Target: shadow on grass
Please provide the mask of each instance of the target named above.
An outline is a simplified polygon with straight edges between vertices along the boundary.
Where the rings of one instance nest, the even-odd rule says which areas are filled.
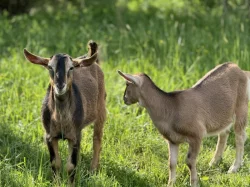
[[[152,182],[145,176],[140,175],[134,170],[128,167],[118,164],[113,161],[108,161],[107,166],[107,175],[110,176],[114,177],[119,183],[122,186],[141,186],[145,187],[149,186],[153,186]]]
[[[32,176],[35,182],[42,174],[42,180],[47,182],[51,180],[51,175],[48,154],[39,147],[36,143],[42,141],[42,137],[37,137],[41,139],[35,142],[35,143],[31,143],[27,136],[25,139],[21,137],[21,133],[17,132],[9,127],[8,124],[0,123],[0,170],[2,175],[1,178],[1,186],[22,186],[19,181],[17,177],[21,177],[21,181],[26,180],[22,178],[27,176],[27,174]],[[39,169],[42,168],[42,173],[39,174]]]
[[[37,185],[40,183],[46,186],[49,186],[52,179],[52,173],[50,168],[49,155],[47,149],[43,150],[39,145],[44,143],[42,137],[39,137],[33,144],[29,139],[29,137],[23,138],[21,133],[16,132],[6,124],[0,122],[0,160],[1,186],[25,186],[26,184],[19,184],[27,179],[23,179],[28,173],[28,177],[32,177]],[[109,181],[115,180],[122,186],[143,186],[145,187],[154,185],[147,177],[137,173],[135,170],[117,163],[114,161],[101,159],[100,168],[95,174],[89,172],[90,165],[92,157],[92,153],[84,153],[81,149],[80,157],[76,177],[76,186],[106,186],[106,181],[102,179],[103,174]],[[66,182],[66,178],[62,178],[62,183]],[[18,182],[17,176],[15,177],[16,173],[20,177]],[[62,159],[64,166],[66,161]],[[64,171],[61,175],[65,175]],[[42,176],[42,180],[38,178]],[[63,165],[61,166],[65,169]]]
[[[107,177],[112,180],[113,179],[117,182],[118,182],[120,186],[127,187],[129,187],[134,186],[132,187],[140,186],[147,187],[154,186],[153,182],[148,179],[146,175],[144,177],[143,175],[136,172],[136,171],[129,167],[127,167],[121,164],[116,163],[115,160],[101,160],[99,169],[97,170],[95,174],[91,174],[87,171],[89,171],[92,155],[81,154],[81,164],[79,164],[77,173],[78,172],[79,172],[79,165],[83,171],[78,174],[81,175],[78,182],[79,187],[80,186],[91,186],[95,187],[102,186],[107,186],[106,181],[96,178],[101,177],[103,177],[99,175],[99,172]]]

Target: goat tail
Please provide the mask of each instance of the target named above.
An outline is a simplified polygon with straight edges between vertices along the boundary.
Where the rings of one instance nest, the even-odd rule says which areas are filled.
[[[248,99],[250,102],[250,71],[244,71],[244,72],[246,75],[248,79],[247,85],[247,89]]]

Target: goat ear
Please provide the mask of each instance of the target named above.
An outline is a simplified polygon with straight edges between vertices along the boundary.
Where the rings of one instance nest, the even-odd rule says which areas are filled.
[[[98,48],[98,47],[97,43],[91,40],[88,42],[88,53],[84,55],[78,57],[75,59],[84,59],[88,57],[89,56],[90,57],[97,52]]]
[[[118,72],[122,77],[128,81],[133,83],[134,84],[138,86],[140,85],[140,80],[138,76],[135,76],[121,72],[119,69]]]
[[[92,65],[97,59],[98,55],[97,51],[96,53],[92,55],[92,56],[88,58],[80,59],[79,58],[73,59],[73,64],[76,68],[78,66],[82,66],[84,67]]]
[[[98,47],[97,43],[91,40],[88,42],[88,55],[91,56],[95,53],[97,52],[98,48]]]
[[[28,50],[24,49],[24,55],[28,61],[30,61],[32,63],[44,66],[45,67],[47,67],[49,60],[49,58],[45,58],[38,56],[35,55],[29,52]]]

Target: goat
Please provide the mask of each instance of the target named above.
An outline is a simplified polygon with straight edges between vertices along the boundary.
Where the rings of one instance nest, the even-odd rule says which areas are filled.
[[[196,166],[196,162],[203,136],[214,135],[218,134],[218,140],[215,154],[209,165],[212,165],[218,162],[222,155],[225,148],[231,125],[235,120],[234,128],[236,143],[236,158],[228,173],[236,172],[240,167],[243,159],[244,149],[244,143],[246,139],[245,129],[247,124],[248,102],[249,89],[248,85],[250,82],[246,74],[248,72],[243,72],[236,64],[230,63],[225,63],[216,67],[208,73],[191,88],[182,91],[166,92],[157,87],[147,74],[138,74],[134,75],[118,72],[122,77],[126,79],[126,89],[123,98],[126,105],[130,105],[138,102],[141,106],[146,108],[154,124],[158,130],[168,142],[169,154],[169,178],[168,185],[172,186],[176,179],[176,168],[178,152],[178,147],[180,143],[187,142],[189,146],[186,162],[191,174],[190,179],[191,186],[198,186],[198,181]]]
[[[67,163],[67,170],[69,177],[69,184],[74,186],[75,170],[77,163],[79,153],[81,137],[81,130],[90,123],[94,122],[93,145],[93,158],[91,164],[91,171],[95,170],[98,166],[101,148],[101,144],[103,133],[103,128],[106,117],[105,99],[106,95],[104,81],[104,75],[99,65],[95,63],[97,56],[97,51],[92,56],[81,59],[79,58],[72,59],[68,54],[58,54],[54,55],[50,58],[45,58],[37,56],[24,49],[24,54],[27,60],[35,64],[41,65],[49,70],[50,79],[50,83],[47,89],[47,92],[42,105],[42,112],[41,110],[42,121],[45,131],[45,138],[50,155],[50,160],[52,169],[54,176],[58,175],[61,166],[61,162],[58,151],[58,139],[68,140],[69,151],[70,153]]]

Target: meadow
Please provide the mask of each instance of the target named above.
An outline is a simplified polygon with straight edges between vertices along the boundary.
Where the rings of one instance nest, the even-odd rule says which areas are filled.
[[[248,17],[237,12],[225,15],[220,12],[207,11],[188,15],[183,14],[177,15],[173,13],[163,14],[157,10],[150,13],[140,10],[134,10],[132,4],[130,8],[114,8],[115,5],[106,4],[99,1],[100,5],[96,8],[96,2],[86,9],[75,6],[70,3],[66,3],[55,8],[49,6],[44,10],[34,10],[29,14],[11,16],[5,11],[0,16],[0,182],[0,186],[7,187],[40,187],[51,186],[51,174],[48,151],[43,139],[44,132],[40,118],[41,105],[49,80],[48,72],[43,68],[30,63],[23,57],[23,47],[37,55],[47,57],[60,52],[69,54],[74,57],[87,53],[86,43],[91,39],[95,41],[100,45],[101,65],[105,75],[107,98],[107,110],[108,116],[105,126],[99,170],[95,174],[88,173],[92,156],[92,124],[83,130],[82,135],[80,161],[77,168],[76,186],[102,187],[155,187],[166,186],[168,179],[168,145],[154,126],[145,110],[139,110],[139,105],[125,106],[122,98],[125,87],[125,81],[118,75],[117,70],[129,73],[143,72],[148,74],[161,89],[168,91],[180,90],[190,87],[208,71],[217,65],[229,61],[237,63],[241,68],[250,71],[250,21]],[[217,138],[213,137],[204,138],[197,165],[201,186],[207,187],[224,186],[231,187],[250,186],[250,139],[246,141],[245,146],[244,163],[237,174],[226,174],[235,157],[234,133],[232,131],[222,160],[218,166],[210,167],[208,165],[214,154]],[[178,162],[176,187],[189,186],[189,171],[185,161],[188,147],[184,143],[180,146]],[[61,141],[60,145],[62,164],[66,165],[67,153],[67,142]],[[55,182],[52,186],[67,186],[67,174],[63,168],[61,181]],[[246,134],[250,137],[250,129],[248,125]]]

